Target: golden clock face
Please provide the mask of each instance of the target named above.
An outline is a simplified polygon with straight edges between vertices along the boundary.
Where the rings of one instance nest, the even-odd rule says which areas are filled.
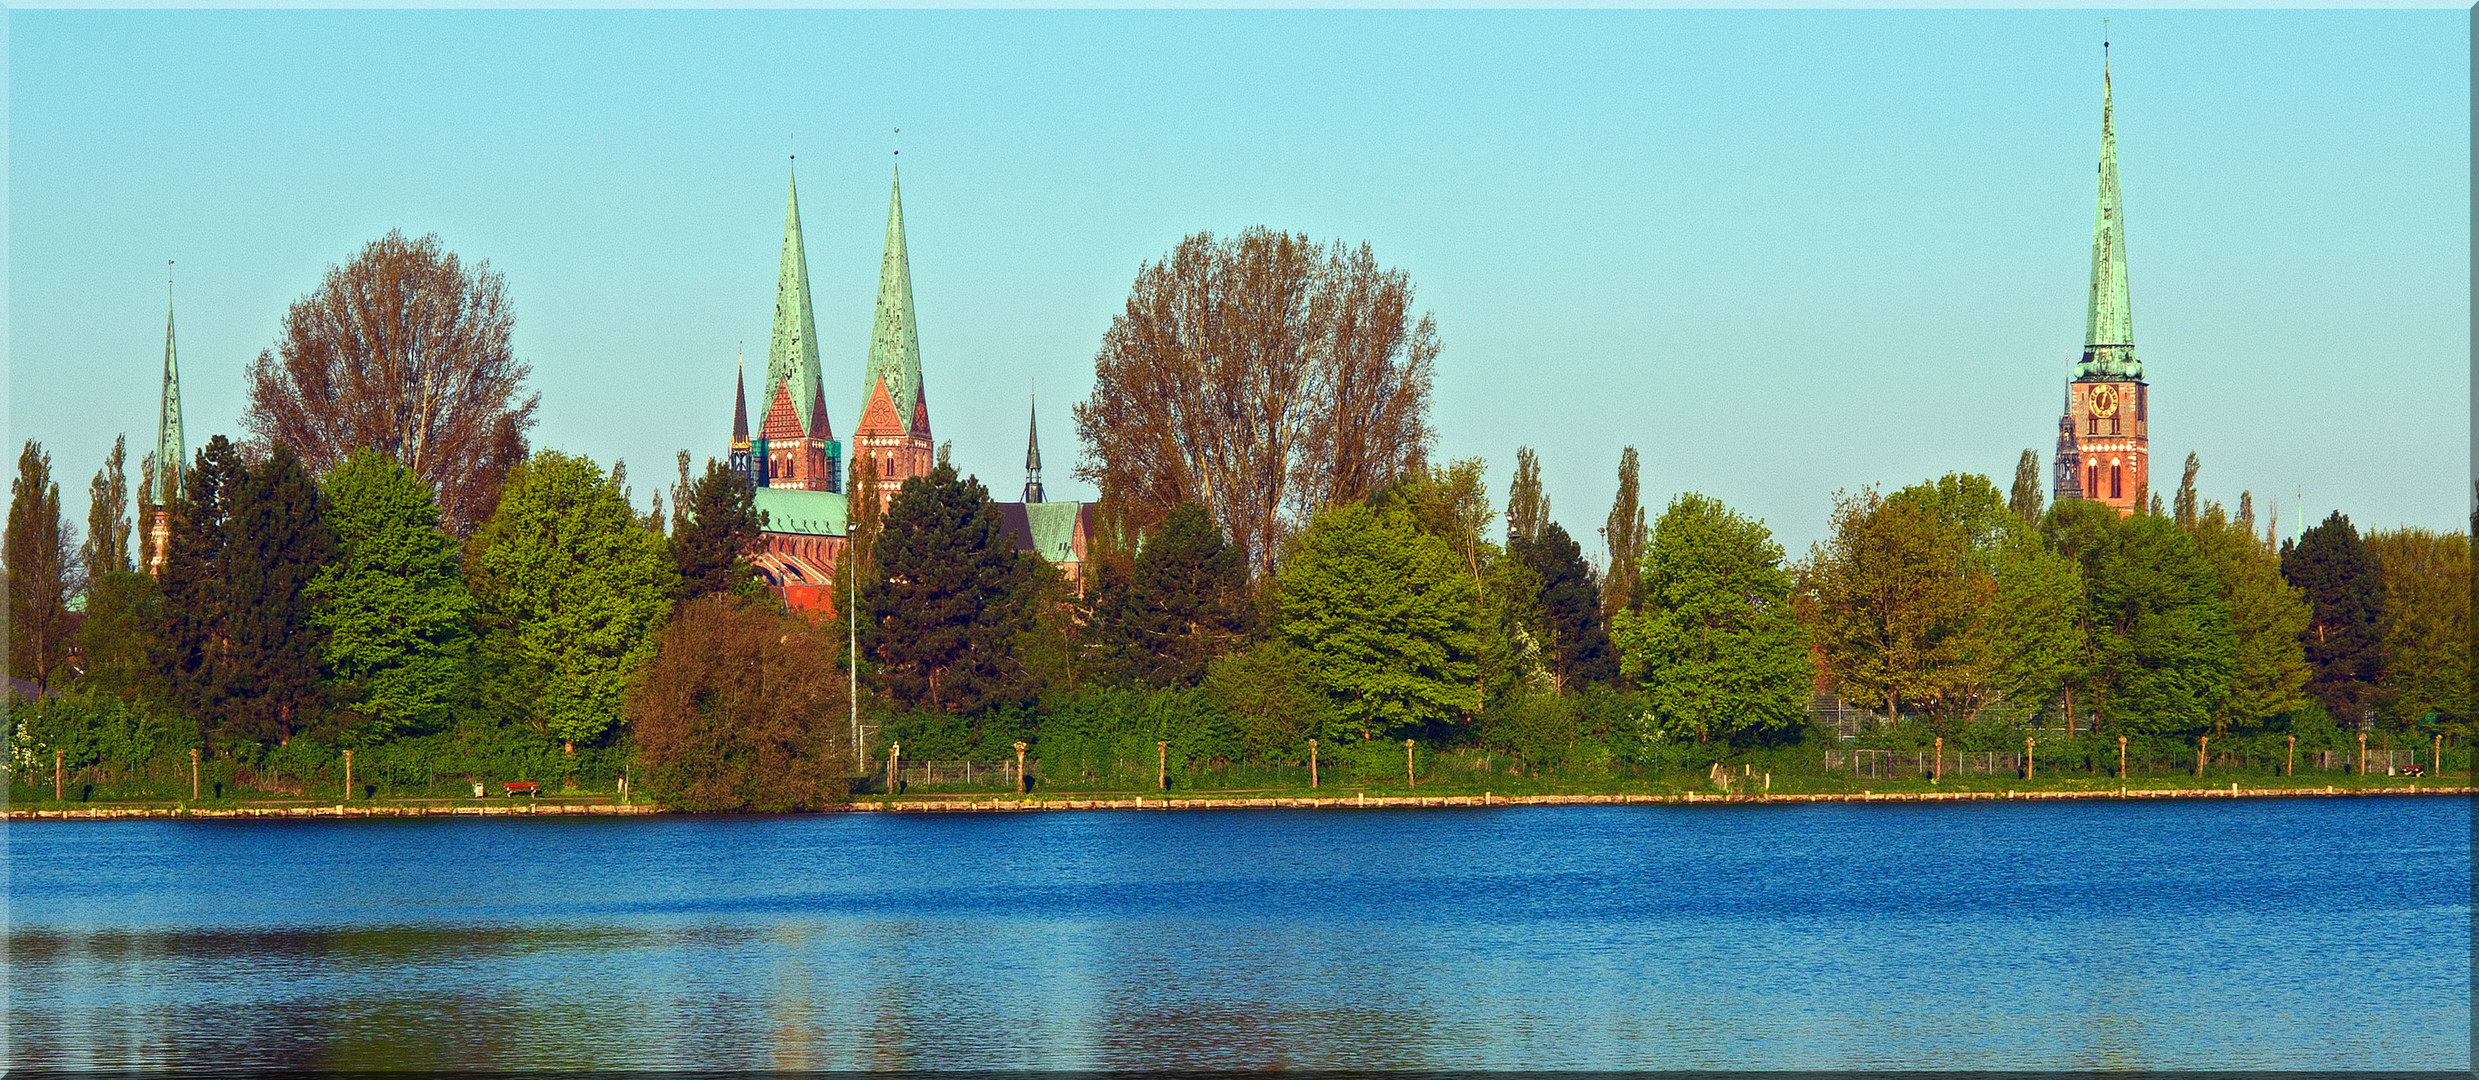
[[[2118,404],[2116,391],[2112,387],[2104,385],[2095,389],[2090,396],[2092,411],[2094,416],[2107,417],[2114,413]]]

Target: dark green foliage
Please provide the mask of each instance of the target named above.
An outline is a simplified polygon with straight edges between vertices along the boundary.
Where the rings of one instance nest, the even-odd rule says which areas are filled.
[[[185,750],[194,734],[156,708],[107,695],[79,692],[16,703],[9,709],[12,769],[22,777],[48,777],[55,764],[72,773],[95,768],[107,773],[126,772],[156,758]]]
[[[327,634],[322,657],[330,687],[349,722],[339,741],[358,749],[398,736],[439,730],[469,695],[473,602],[463,577],[458,550],[441,529],[432,490],[410,470],[376,450],[355,451],[325,479],[330,523],[338,539],[338,558],[309,586],[315,624]]]
[[[79,638],[84,671],[80,688],[95,694],[127,700],[151,694],[158,686],[153,665],[155,633],[162,623],[161,594],[154,577],[126,569],[105,574],[90,582]]]
[[[2384,659],[2383,583],[2376,564],[2350,521],[2337,511],[2282,550],[2280,569],[2284,578],[2307,596],[2311,618],[2301,637],[2311,671],[2309,690],[2337,720],[2351,724],[2363,724],[2379,701],[2378,686]]]
[[[982,484],[942,463],[927,476],[907,480],[890,505],[873,550],[878,577],[863,594],[861,605],[868,649],[884,689],[899,707],[967,714],[1022,697],[1026,688],[1010,646],[1031,620],[1033,554],[1016,551]]]
[[[1240,725],[1205,692],[1197,690],[1092,689],[1047,701],[1037,750],[1044,778],[1073,781],[1115,775],[1151,778],[1165,753],[1174,776],[1194,767],[1226,763],[1242,755]],[[1291,751],[1304,756],[1305,746]],[[1166,752],[1156,744],[1169,743]]]
[[[161,576],[161,625],[154,637],[156,668],[173,702],[210,731],[222,729],[227,719],[227,700],[238,688],[226,626],[231,608],[230,506],[247,472],[235,446],[218,434],[199,450],[191,467],[182,475],[182,491],[172,506]]]
[[[36,441],[27,440],[21,455],[0,557],[5,559],[9,594],[8,625],[10,674],[48,688],[67,657],[73,627],[66,601],[79,587],[80,568],[74,557],[77,532],[63,517],[59,486],[51,480],[49,456]]]
[[[324,495],[287,446],[276,444],[265,459],[239,476],[228,503],[223,634],[230,643],[227,695],[219,732],[234,739],[280,743],[318,719],[324,699],[319,656],[327,634],[315,623],[308,587],[336,557],[335,537],[324,519]]]
[[[764,515],[755,508],[754,493],[745,476],[710,458],[704,474],[688,487],[680,505],[685,517],[672,538],[672,550],[680,577],[677,600],[720,594],[754,596],[763,588],[750,559],[761,552]]]
[[[1120,677],[1157,688],[1190,687],[1202,681],[1212,660],[1238,649],[1248,630],[1250,611],[1245,553],[1227,541],[1201,504],[1187,503],[1173,508],[1163,525],[1141,545],[1126,585],[1099,591],[1096,607],[1098,637]]]
[[[2207,729],[2228,697],[2237,654],[2237,635],[2221,598],[2220,580],[2186,533],[2165,517],[2133,514],[2113,529],[2086,579],[2092,617],[2095,669],[2087,684],[2093,708],[2107,731],[2154,733],[2195,732]]]
[[[1204,685],[1205,693],[1234,720],[1240,755],[1258,761],[1285,761],[1304,756],[1306,741],[1334,725],[1334,706],[1308,683],[1299,652],[1288,643],[1277,639],[1214,661]]]
[[[1600,582],[1583,558],[1580,547],[1557,522],[1546,522],[1535,538],[1510,540],[1509,555],[1521,561],[1540,578],[1539,607],[1548,639],[1544,647],[1546,665],[1562,690],[1612,678],[1617,670],[1603,616]]]

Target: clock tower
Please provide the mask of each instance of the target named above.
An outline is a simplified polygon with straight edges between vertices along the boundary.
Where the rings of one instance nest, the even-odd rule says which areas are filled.
[[[2129,292],[2109,75],[2104,57],[2103,120],[2086,343],[2075,367],[2059,426],[2053,496],[2058,499],[2083,498],[2106,503],[2124,514],[2142,511],[2148,499],[2148,387],[2132,341]]]

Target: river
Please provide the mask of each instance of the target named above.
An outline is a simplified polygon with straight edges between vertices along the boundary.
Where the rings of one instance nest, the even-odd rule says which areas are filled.
[[[2433,797],[2065,803],[789,816],[628,819],[21,823],[8,827],[8,1064],[13,1067],[705,1069],[2451,1069],[2471,1068],[2470,801]]]

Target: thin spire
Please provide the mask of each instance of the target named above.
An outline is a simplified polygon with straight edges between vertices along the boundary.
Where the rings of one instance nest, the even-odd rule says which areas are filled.
[[[2113,98],[2106,43],[2104,39],[2103,110],[2086,345],[2075,375],[2078,379],[2095,377],[2141,379],[2143,372],[2132,341],[2130,293],[2113,116]]]
[[[810,421],[807,411],[821,384],[821,369],[798,204],[796,173],[788,183],[787,206],[777,294],[766,377],[770,389],[789,380],[794,384],[793,400],[804,430]]]
[[[1026,462],[1027,477],[1024,493],[1024,501],[1029,504],[1047,502],[1041,475],[1041,458],[1038,440],[1038,406],[1037,393],[1032,396],[1032,407],[1028,427],[1028,448]]]
[[[186,458],[172,296],[172,260],[167,260],[167,323],[160,405],[158,443],[155,454],[157,467],[146,479],[148,500],[155,505],[166,505],[179,493],[181,475]]]
[[[745,352],[736,350],[735,397],[732,444],[735,448],[750,445],[745,393]]]
[[[918,343],[901,200],[899,171],[891,183],[889,213],[881,272],[863,390],[865,404],[880,383],[884,383],[898,423],[912,428],[924,397],[920,352]]]

